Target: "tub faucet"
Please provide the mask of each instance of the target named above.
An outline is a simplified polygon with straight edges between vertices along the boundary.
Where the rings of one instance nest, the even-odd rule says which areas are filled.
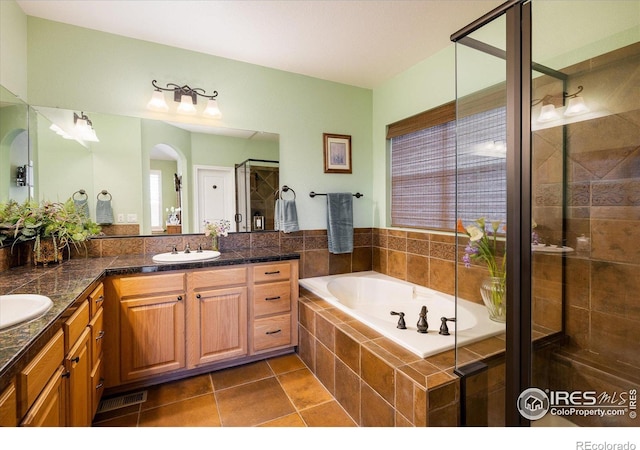
[[[451,318],[441,317],[441,326],[439,332],[440,335],[450,335],[449,330],[447,325],[447,321],[456,322],[456,318]]]
[[[417,331],[420,333],[426,333],[428,332],[427,311],[428,313],[427,307],[423,305],[421,309],[421,311],[419,315],[419,319],[417,323]]]
[[[390,314],[393,315],[398,315],[399,317],[398,323],[397,326],[398,329],[406,329],[406,324],[404,318],[405,313],[403,312],[397,312],[391,311]]]

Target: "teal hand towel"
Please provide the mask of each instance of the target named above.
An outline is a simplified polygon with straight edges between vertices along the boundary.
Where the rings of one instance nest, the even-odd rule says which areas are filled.
[[[87,219],[91,218],[90,217],[90,213],[87,199],[74,199],[74,203],[77,211],[81,214]]]
[[[279,225],[279,229],[285,233],[289,233],[300,230],[299,228],[296,203],[294,199],[288,200],[284,199],[280,199],[278,202],[280,210]]]
[[[113,224],[114,220],[113,217],[113,211],[111,205],[111,200],[102,200],[98,199],[96,205],[96,222],[99,224],[108,225]]]
[[[328,219],[327,226],[328,244],[329,252],[336,254],[345,253],[351,253],[353,250],[353,197],[351,193],[327,193],[327,215]]]

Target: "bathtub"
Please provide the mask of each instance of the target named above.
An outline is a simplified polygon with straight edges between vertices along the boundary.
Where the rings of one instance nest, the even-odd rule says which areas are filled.
[[[505,329],[505,325],[491,321],[484,306],[458,298],[457,310],[453,296],[387,276],[373,271],[346,274],[300,279],[299,284],[341,310],[377,331],[389,339],[417,355],[424,358],[454,348],[456,337],[458,346],[464,345],[503,333]],[[427,306],[428,333],[419,333],[416,327],[422,305]],[[456,322],[447,322],[450,335],[440,335],[441,317],[456,318]],[[391,315],[391,311],[404,313],[406,329],[397,329],[399,315]]]

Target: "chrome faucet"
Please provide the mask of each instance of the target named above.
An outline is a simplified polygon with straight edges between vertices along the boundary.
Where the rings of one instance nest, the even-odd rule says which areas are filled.
[[[189,243],[187,243],[184,251],[185,254],[191,253],[190,247]]]
[[[172,248],[171,254],[178,254],[177,247],[178,246],[173,245]]]

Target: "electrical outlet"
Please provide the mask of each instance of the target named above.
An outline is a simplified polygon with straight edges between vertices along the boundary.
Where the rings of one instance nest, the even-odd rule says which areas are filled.
[[[137,214],[133,213],[129,213],[128,215],[127,213],[127,222],[130,223],[136,223],[137,221]]]
[[[119,213],[117,216],[117,223],[124,223],[125,221],[125,215],[123,213]]]

